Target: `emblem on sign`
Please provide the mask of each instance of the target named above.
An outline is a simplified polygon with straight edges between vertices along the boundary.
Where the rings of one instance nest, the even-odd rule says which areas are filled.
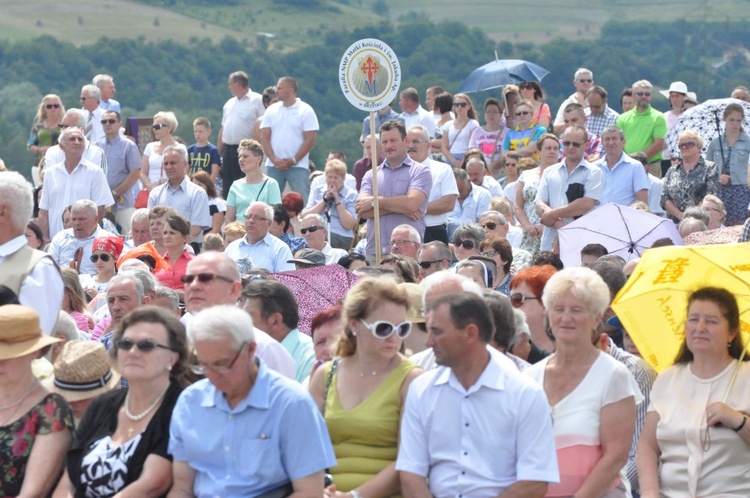
[[[352,44],[345,52],[341,60],[339,74],[340,84],[342,91],[351,104],[364,111],[374,111],[389,105],[396,97],[400,84],[401,75],[399,62],[395,54],[388,45],[378,39],[363,39]]]

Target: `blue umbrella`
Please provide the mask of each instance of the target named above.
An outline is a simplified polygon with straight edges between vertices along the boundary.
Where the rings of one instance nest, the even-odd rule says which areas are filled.
[[[483,91],[492,89],[502,87],[508,84],[517,84],[526,81],[541,81],[543,77],[550,73],[549,71],[536,64],[521,60],[497,60],[496,60],[481,67],[473,71],[459,88],[458,93],[470,93]]]

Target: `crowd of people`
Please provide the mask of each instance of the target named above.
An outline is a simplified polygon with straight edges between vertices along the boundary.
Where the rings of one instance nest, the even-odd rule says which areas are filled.
[[[750,497],[750,370],[736,298],[716,281],[690,292],[675,364],[657,375],[614,313],[611,304],[638,264],[586,240],[577,266],[563,265],[558,229],[610,202],[672,219],[683,239],[695,232],[745,225],[736,240],[750,240],[749,138],[742,124],[750,107],[747,88],[737,87],[722,112],[725,129],[713,138],[685,129],[670,150],[666,134],[697,99],[681,81],[662,91],[672,109],[665,115],[652,107],[653,84],[640,79],[620,94],[621,115],[608,105],[608,91],[595,84],[592,70],[580,68],[574,74],[575,91],[553,115],[538,81],[509,85],[476,109],[470,95],[429,87],[423,108],[416,88],[401,91],[398,114],[390,105],[376,112],[376,130],[364,119],[361,132],[362,156],[352,165],[340,151],[331,151],[320,170],[309,159],[319,129],[314,109],[298,97],[298,81],[286,75],[260,94],[251,90],[246,72],[232,72],[216,146],[208,119],[195,117],[193,145],[179,138],[175,113],[163,110],[153,116],[153,140],[141,148],[124,130],[112,76],[98,75],[81,89],[81,109],[65,109],[59,96],[48,95],[41,101],[28,144],[35,157],[37,189],[15,171],[0,172],[0,496],[235,496],[340,498],[419,497]],[[683,242],[662,238],[653,247]]]

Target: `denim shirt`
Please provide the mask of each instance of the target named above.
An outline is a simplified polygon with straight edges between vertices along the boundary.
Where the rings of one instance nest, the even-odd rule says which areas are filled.
[[[729,172],[732,185],[748,185],[748,164],[750,161],[750,138],[746,133],[742,132],[732,148],[730,154],[730,148],[726,140],[726,135],[722,135],[721,139],[714,139],[710,144],[706,153],[706,159],[715,163],[718,169],[720,175],[724,173],[724,161],[729,159]]]

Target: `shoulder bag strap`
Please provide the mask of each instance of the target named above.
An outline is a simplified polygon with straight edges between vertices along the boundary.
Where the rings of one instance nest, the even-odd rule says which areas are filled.
[[[341,358],[337,357],[332,360],[330,369],[326,378],[326,381],[324,393],[323,406],[322,414],[324,417],[326,408],[328,393],[330,388],[332,384],[334,374],[338,367],[340,359]]]

